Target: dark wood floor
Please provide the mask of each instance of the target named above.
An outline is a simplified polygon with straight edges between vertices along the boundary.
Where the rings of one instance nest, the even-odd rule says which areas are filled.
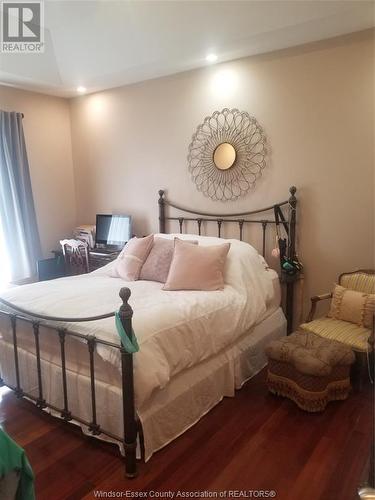
[[[323,414],[308,414],[299,410],[292,402],[267,394],[263,371],[236,394],[236,398],[225,399],[193,428],[157,454],[146,464],[140,464],[138,478],[131,481],[124,479],[123,464],[115,447],[83,436],[79,430],[73,429],[57,419],[41,414],[28,402],[17,400],[12,393],[5,394],[0,404],[0,422],[6,430],[26,451],[36,475],[37,500],[82,499],[93,499],[95,490],[112,491],[138,490],[183,491],[275,490],[277,500],[355,500],[357,485],[366,477],[372,417],[371,387],[367,387],[362,393],[352,393],[348,401],[331,403]]]

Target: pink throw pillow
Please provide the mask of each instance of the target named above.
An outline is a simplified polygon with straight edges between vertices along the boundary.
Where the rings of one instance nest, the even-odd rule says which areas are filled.
[[[121,278],[127,281],[134,281],[138,279],[140,274],[141,269],[152,247],[154,238],[153,234],[142,238],[134,237],[127,243],[117,260],[115,270]]]
[[[141,270],[139,279],[143,280],[154,281],[165,283],[167,279],[173,256],[175,241],[177,238],[173,239],[175,240],[158,237],[156,237],[151,250]],[[187,243],[192,244],[199,244],[196,240],[192,241],[188,240],[183,240]]]
[[[226,259],[230,247],[230,243],[211,246],[197,246],[188,244],[181,240],[176,240],[173,257],[167,280],[162,290],[202,290],[209,291],[223,289],[224,285],[223,273]]]

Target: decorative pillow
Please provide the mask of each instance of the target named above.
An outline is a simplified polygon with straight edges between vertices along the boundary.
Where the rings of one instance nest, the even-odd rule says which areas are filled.
[[[350,322],[366,328],[371,328],[373,315],[375,311],[375,294],[369,294],[356,291],[345,288],[337,284],[334,289],[330,310],[327,316],[332,318]]]
[[[144,280],[155,281],[165,283],[167,279],[173,256],[175,240],[157,237],[155,237],[151,250],[145,262],[142,267],[140,274],[139,279]],[[183,240],[187,243],[197,245],[198,241]]]
[[[138,279],[140,274],[141,269],[152,247],[154,239],[154,235],[150,235],[143,238],[139,238],[135,237],[129,240],[117,260],[115,270],[117,272],[118,276],[127,281],[134,281]]]
[[[204,290],[209,291],[223,289],[224,285],[223,272],[227,255],[230,248],[230,243],[211,246],[197,246],[189,244],[184,241],[176,239],[172,261],[168,275],[167,281],[162,290]]]

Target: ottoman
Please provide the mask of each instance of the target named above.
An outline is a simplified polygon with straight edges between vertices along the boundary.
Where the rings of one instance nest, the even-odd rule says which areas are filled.
[[[286,337],[271,342],[266,348],[266,352],[269,361],[268,366],[267,383],[269,391],[275,394],[287,397],[295,402],[300,408],[309,412],[316,412],[323,411],[329,401],[346,399],[350,390],[350,367],[356,357],[350,348],[338,342],[322,338],[312,333],[301,330]]]

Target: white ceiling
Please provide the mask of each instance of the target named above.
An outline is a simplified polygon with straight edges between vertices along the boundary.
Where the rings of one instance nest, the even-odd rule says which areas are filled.
[[[326,0],[194,1],[114,1],[110,0],[94,1],[61,1],[45,0],[45,36],[46,48],[44,54],[0,54],[0,82],[42,92],[67,97],[75,95],[77,86],[83,85],[91,92],[197,68],[207,64],[205,57],[211,51],[219,56],[218,62],[271,51],[366,29],[375,26],[374,2],[362,0]]]

